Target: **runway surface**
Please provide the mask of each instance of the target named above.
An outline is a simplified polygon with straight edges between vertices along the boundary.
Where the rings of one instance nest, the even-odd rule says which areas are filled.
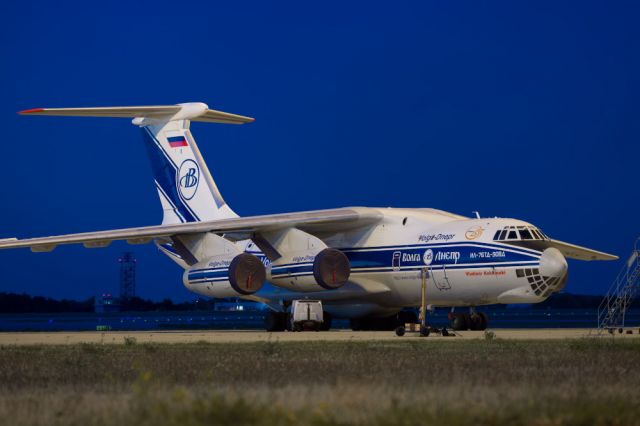
[[[371,341],[413,339],[433,342],[444,341],[457,341],[473,339],[485,339],[485,333],[481,331],[467,331],[457,332],[455,336],[443,337],[439,335],[432,335],[426,338],[420,338],[417,333],[408,333],[402,337],[397,337],[393,331],[360,331],[340,330],[324,332],[287,332],[271,333],[263,331],[240,330],[208,331],[195,330],[197,331],[127,331],[85,332],[20,332],[0,333],[0,345],[24,345],[53,344],[58,345],[88,343],[123,344],[129,338],[134,338],[136,343],[167,343],[171,344],[204,342],[211,343],[241,343],[275,341],[284,342],[329,341]],[[590,329],[498,329],[492,331],[496,338],[514,340],[521,339],[572,339],[588,337]],[[640,338],[639,329],[634,329],[632,334],[615,334],[616,339]],[[611,338],[607,333],[606,338]]]

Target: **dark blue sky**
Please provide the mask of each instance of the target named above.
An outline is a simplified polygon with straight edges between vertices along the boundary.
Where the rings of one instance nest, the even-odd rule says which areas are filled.
[[[137,105],[203,101],[213,108],[257,117],[257,122],[242,127],[196,123],[191,127],[226,200],[241,215],[350,206],[434,207],[467,215],[477,209],[485,216],[513,217],[530,221],[555,238],[615,253],[625,259],[639,233],[637,167],[640,156],[640,11],[636,2],[371,2],[242,2],[233,7],[227,2],[64,2],[28,2],[4,4],[0,40],[0,122],[4,136],[1,177],[0,237],[30,237],[156,224],[162,216],[139,132],[125,119],[20,117],[15,111],[35,107]],[[33,254],[27,250],[0,251],[0,290],[80,299],[105,291],[117,292],[118,255],[132,246],[117,242],[107,249],[88,250],[74,246],[62,247],[51,253]],[[186,299],[192,296],[181,285],[181,270],[150,245],[133,247],[139,260],[138,291],[142,297]],[[571,262],[568,292],[603,293],[621,265],[622,261],[603,263]]]

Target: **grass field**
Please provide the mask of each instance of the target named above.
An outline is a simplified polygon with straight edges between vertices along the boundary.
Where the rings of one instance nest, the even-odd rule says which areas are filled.
[[[409,339],[379,342],[270,342],[235,344],[213,344],[201,343],[181,345],[142,344],[131,341],[124,345],[0,346],[0,423],[16,425],[24,424],[185,425],[213,424],[316,425],[334,424],[389,425],[483,425],[487,424],[582,425],[640,424],[640,340],[619,341],[607,338],[602,340],[526,341],[479,341],[431,342],[427,339]]]

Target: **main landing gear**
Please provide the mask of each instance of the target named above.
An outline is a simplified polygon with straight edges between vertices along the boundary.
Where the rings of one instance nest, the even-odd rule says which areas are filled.
[[[358,318],[349,320],[352,331],[390,331],[394,330],[399,326],[404,326],[405,323],[418,323],[418,317],[416,313],[412,311],[401,311],[394,315],[383,318]]]
[[[474,308],[470,308],[469,313],[462,313],[451,311],[448,316],[451,328],[457,331],[464,330],[485,330],[488,325],[488,316],[483,312],[477,312]]]
[[[287,313],[283,313],[279,312],[269,311],[265,317],[265,327],[266,331],[273,332],[285,331],[286,328],[289,321],[287,321],[288,317]]]

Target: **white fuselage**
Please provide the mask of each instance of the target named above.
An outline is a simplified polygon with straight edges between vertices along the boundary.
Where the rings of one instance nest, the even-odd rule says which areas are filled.
[[[415,307],[421,304],[421,288],[423,273],[427,276],[427,304],[434,306],[474,306],[501,303],[534,303],[542,301],[565,284],[567,266],[564,257],[554,248],[535,248],[544,236],[532,225],[519,220],[496,218],[471,219],[432,209],[377,209],[384,218],[376,225],[329,235],[322,240],[329,246],[343,251],[349,259],[351,266],[351,275],[347,284],[336,290],[311,292],[303,290],[296,284],[312,274],[312,259],[300,259],[299,263],[276,266],[272,266],[264,254],[249,242],[242,242],[246,251],[259,256],[267,265],[268,281],[278,280],[278,287],[267,287],[256,294],[257,298],[275,303],[280,300],[311,298],[323,300],[328,311],[339,317],[355,317],[396,312],[403,307]],[[185,282],[186,288],[197,293],[210,296],[215,285],[215,277],[208,280],[205,272],[199,282]],[[525,241],[517,231],[513,239],[493,240],[503,229],[507,238],[510,226],[515,230],[529,230],[530,239]]]

